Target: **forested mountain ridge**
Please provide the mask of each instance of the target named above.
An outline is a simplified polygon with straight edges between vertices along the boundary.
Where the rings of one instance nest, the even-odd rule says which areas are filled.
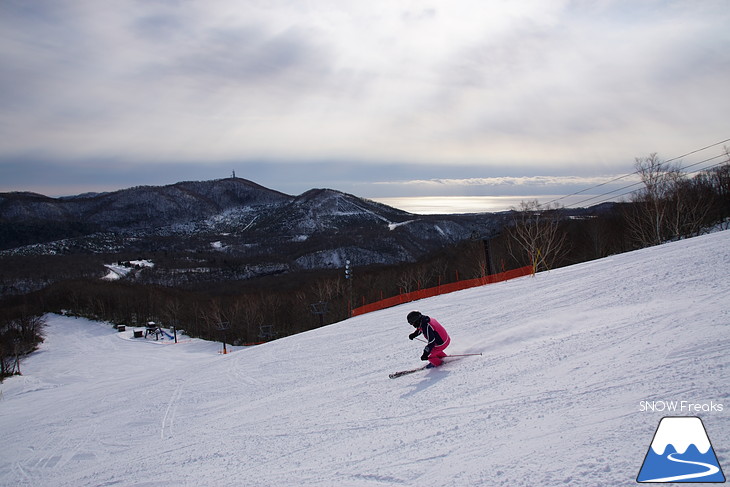
[[[453,215],[416,215],[332,189],[313,189],[297,196],[288,195],[240,178],[229,178],[220,180],[178,183],[166,186],[143,186],[113,192],[56,198],[30,193],[0,193],[0,256],[107,255],[128,259],[157,257],[159,265],[144,272],[147,282],[170,285],[206,280],[238,280],[302,270],[339,268],[349,259],[356,265],[388,265],[416,261],[426,255],[475,236],[483,238],[495,235],[503,225],[504,215],[489,214]],[[103,276],[103,267],[97,266]]]

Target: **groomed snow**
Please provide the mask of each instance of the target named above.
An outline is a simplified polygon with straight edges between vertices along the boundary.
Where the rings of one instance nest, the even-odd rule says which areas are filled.
[[[196,340],[164,345],[115,332],[108,324],[50,315],[46,343],[22,364],[23,376],[9,378],[0,387],[0,486],[92,486],[176,487],[181,486],[604,486],[633,485],[661,416],[701,416],[722,467],[730,464],[730,355],[730,231],[709,235],[388,309],[255,347],[219,354],[220,344]],[[437,318],[452,335],[451,354],[483,352],[483,357],[466,357],[438,368],[390,380],[388,373],[417,366],[423,343],[409,340],[405,316],[412,308]],[[641,401],[685,401],[692,404],[723,404],[722,412],[642,411]]]

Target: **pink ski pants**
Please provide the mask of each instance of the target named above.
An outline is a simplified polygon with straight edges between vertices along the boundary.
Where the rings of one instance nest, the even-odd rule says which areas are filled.
[[[439,366],[443,363],[442,359],[448,355],[444,351],[450,343],[450,337],[447,338],[443,345],[438,346],[433,348],[429,354],[428,361],[434,366]]]

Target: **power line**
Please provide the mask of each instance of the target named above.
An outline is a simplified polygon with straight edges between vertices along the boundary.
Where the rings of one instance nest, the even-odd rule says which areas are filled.
[[[718,155],[690,165],[678,168],[680,169],[678,170],[684,170],[688,168],[696,166],[712,160],[717,159],[721,157],[725,157],[727,154],[723,153]],[[701,170],[693,171],[693,173],[698,172],[704,169],[699,169]],[[705,169],[710,169],[708,168],[710,167],[706,168]],[[668,162],[670,161],[665,161]]]
[[[578,202],[574,206],[578,207],[585,202],[604,197],[609,195],[609,194],[627,189],[631,187],[643,184],[643,182],[638,182],[631,185],[616,189],[616,190],[603,194]],[[693,174],[719,167],[727,163],[727,161],[723,161],[707,167],[698,169],[686,174]],[[632,189],[631,191],[627,191],[618,195],[607,198],[595,203],[596,205],[624,196],[628,195],[634,192]],[[685,169],[694,166],[725,156],[725,154],[721,154],[719,155],[680,169]]]
[[[678,159],[700,152],[707,149],[724,143],[730,141],[730,138],[724,140],[705,147],[695,150],[683,155],[670,159],[664,162],[671,162]]]
[[[573,206],[577,207],[581,207],[584,203],[600,198],[607,196],[613,193],[637,186],[643,184],[642,182],[636,182],[627,186],[621,187],[609,192],[593,196],[593,197],[577,202]],[[603,201],[594,204],[599,204],[610,199],[614,199],[624,195],[629,194],[634,191],[632,190],[612,197]]]
[[[634,173],[623,175],[602,183],[596,185],[574,193],[567,195],[561,197],[547,203],[548,205],[552,203],[569,197],[578,195],[590,190],[607,185],[620,180],[631,176],[636,174],[636,170]]]
[[[546,206],[573,196],[577,196],[586,192],[615,182],[639,174],[639,169],[634,172],[622,175],[607,181],[555,199],[548,202]],[[663,162],[667,163],[675,161],[730,141],[729,138],[686,153]],[[606,193],[600,194],[574,204],[573,206],[578,206],[586,202],[606,196],[610,194],[642,184],[642,182],[638,182]],[[721,154],[712,158],[680,168],[681,170],[701,164],[717,158],[722,157],[727,154]],[[617,196],[622,196],[629,193],[624,193]]]

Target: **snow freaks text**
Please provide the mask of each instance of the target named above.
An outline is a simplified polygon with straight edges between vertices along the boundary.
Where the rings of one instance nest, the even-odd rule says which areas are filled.
[[[724,408],[723,404],[712,401],[708,402],[696,402],[683,400],[679,401],[671,401],[660,400],[656,401],[639,401],[639,412],[663,412],[685,414],[692,414],[714,412],[723,412]]]

